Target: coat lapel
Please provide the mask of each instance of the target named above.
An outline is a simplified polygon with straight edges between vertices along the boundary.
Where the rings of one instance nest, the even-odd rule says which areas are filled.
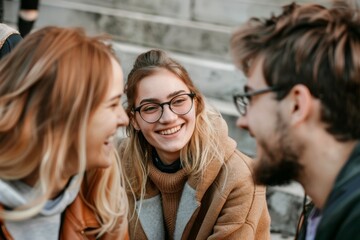
[[[193,215],[195,211],[200,205],[200,204],[196,199],[196,191],[192,188],[186,183],[184,187],[182,195],[180,201],[178,211],[177,210],[176,225],[175,229],[174,238],[176,240],[180,240],[183,234],[185,228],[187,224]]]
[[[136,201],[136,210],[142,227],[148,239],[165,240],[165,233],[163,215],[160,195],[156,195],[156,196],[148,199],[144,199],[141,205],[140,201]]]

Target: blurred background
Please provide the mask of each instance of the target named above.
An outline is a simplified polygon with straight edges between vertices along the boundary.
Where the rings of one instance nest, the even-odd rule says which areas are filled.
[[[37,28],[49,25],[54,25],[70,27],[83,27],[90,34],[108,33],[112,36],[114,48],[123,66],[125,77],[128,73],[137,55],[151,48],[160,48],[165,50],[174,58],[186,67],[195,83],[208,99],[222,114],[228,123],[230,135],[237,141],[239,150],[255,158],[255,141],[249,136],[247,132],[236,128],[235,123],[238,115],[232,102],[232,94],[241,91],[245,82],[245,76],[233,65],[229,51],[229,43],[232,32],[243,23],[251,17],[268,17],[281,11],[281,6],[293,2],[288,0],[40,0],[39,14],[33,30]],[[294,183],[289,186],[268,188],[267,197],[272,223],[273,239],[292,239],[296,229],[297,220],[302,208],[303,190],[298,184]],[[19,5],[19,0],[4,0],[3,5],[3,16],[4,22],[16,28]],[[296,2],[300,4],[312,3],[327,4],[326,0],[300,0]]]

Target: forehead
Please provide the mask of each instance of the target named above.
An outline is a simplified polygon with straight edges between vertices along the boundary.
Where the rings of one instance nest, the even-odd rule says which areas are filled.
[[[116,60],[112,57],[111,56],[112,73],[109,86],[109,97],[112,97],[117,95],[122,94],[123,90],[123,83],[124,85],[123,78],[123,72],[121,67],[117,60]]]
[[[172,93],[176,91],[183,90],[189,93],[189,89],[185,83],[177,76],[173,73],[165,69],[160,69],[150,75],[144,78],[138,83],[137,88],[137,100],[141,101],[139,100],[146,98],[151,98],[160,99],[167,98],[168,94]]]
[[[248,86],[253,88],[266,87],[268,86],[265,80],[263,72],[263,58],[257,57],[259,58],[254,59],[251,66],[249,70],[248,76],[248,80],[247,85]]]

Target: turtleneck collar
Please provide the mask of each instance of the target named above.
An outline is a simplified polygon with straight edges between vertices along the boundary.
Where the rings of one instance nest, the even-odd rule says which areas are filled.
[[[182,167],[180,159],[178,159],[171,164],[167,165],[162,162],[157,153],[155,149],[153,149],[152,152],[152,161],[155,167],[162,172],[169,173],[175,173],[181,169],[182,169]]]

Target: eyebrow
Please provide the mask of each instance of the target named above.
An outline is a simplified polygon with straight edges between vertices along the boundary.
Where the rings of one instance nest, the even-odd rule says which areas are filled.
[[[183,90],[178,90],[180,91],[175,91],[167,95],[167,98],[171,98],[182,93],[184,93],[187,91]],[[158,102],[159,100],[155,98],[149,98],[141,100],[140,105],[147,102]]]
[[[114,96],[107,100],[107,102],[110,102],[114,100],[120,99],[122,96],[122,94],[117,94],[119,95]]]

